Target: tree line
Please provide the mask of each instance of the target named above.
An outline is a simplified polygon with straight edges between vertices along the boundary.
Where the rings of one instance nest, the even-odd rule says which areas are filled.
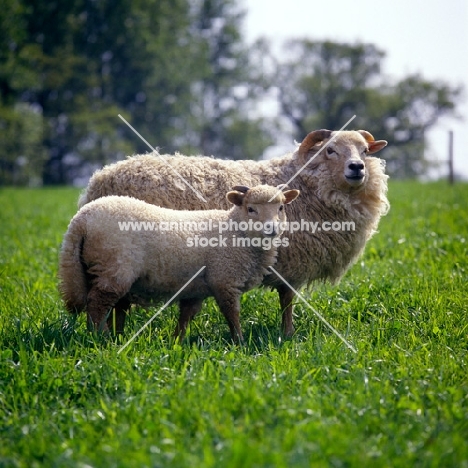
[[[353,114],[357,115],[352,128],[363,128],[390,142],[385,154],[390,174],[409,178],[425,172],[424,134],[441,116],[454,114],[462,88],[445,82],[427,80],[416,74],[398,81],[390,80],[381,71],[385,54],[376,45],[299,39],[289,41],[280,57],[274,56],[266,39],[248,45],[241,31],[245,12],[232,0],[0,0],[0,184],[34,185],[71,183],[87,177],[92,169],[132,154],[145,152],[150,149],[117,118],[120,113],[152,144],[165,153],[205,154],[234,159],[258,158],[281,134],[300,141],[309,131],[320,128],[339,129]],[[277,110],[267,117],[258,113],[259,105],[267,99],[275,101]]]

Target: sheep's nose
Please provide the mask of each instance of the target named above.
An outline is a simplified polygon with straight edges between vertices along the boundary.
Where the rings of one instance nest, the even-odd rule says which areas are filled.
[[[348,168],[353,171],[356,172],[362,171],[364,168],[364,163],[360,161],[353,161],[348,164]]]
[[[268,236],[269,237],[275,237],[277,234],[277,230],[274,222],[268,222],[264,224],[264,235]]]

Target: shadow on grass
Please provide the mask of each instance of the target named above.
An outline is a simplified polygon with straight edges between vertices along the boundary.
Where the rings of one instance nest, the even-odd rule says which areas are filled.
[[[21,350],[31,352],[44,353],[53,351],[60,352],[72,347],[89,348],[105,345],[111,341],[108,337],[95,335],[88,332],[81,327],[78,317],[70,315],[53,321],[46,320],[40,323],[32,322],[28,320],[15,319],[10,322],[3,325],[2,339],[0,345],[3,350],[8,349],[12,351],[14,360],[18,355]]]
[[[233,341],[229,332],[223,324],[222,330],[220,329],[216,337],[211,330],[206,333],[201,333],[194,330],[185,337],[181,344],[182,346],[195,347],[206,350],[214,348],[218,349],[223,348],[227,349],[234,348],[242,349],[243,354],[250,355],[262,354],[273,349],[280,349],[285,343],[299,339],[301,342],[305,338],[300,334],[289,339],[282,334],[276,325],[267,325],[255,323],[243,327],[244,339],[244,343],[239,345]]]
[[[64,315],[54,320],[44,320],[40,322],[35,322],[30,319],[13,319],[8,323],[3,323],[3,331],[1,335],[0,348],[11,350],[15,361],[21,351],[42,353],[59,352],[75,349],[80,350],[86,350],[111,346],[122,346],[131,340],[147,319],[147,311],[137,309],[136,313],[130,316],[124,333],[120,335],[97,335],[89,332],[86,328],[85,321],[82,314],[76,315]],[[278,324],[273,320],[268,323],[260,323],[255,320],[243,323],[244,341],[243,345],[236,345],[232,340],[227,325],[222,319],[218,321],[209,316],[209,323],[200,321],[196,324],[192,324],[185,338],[179,344],[183,347],[190,348],[195,347],[201,350],[221,350],[239,346],[244,354],[251,355],[263,353],[273,349],[279,349],[288,341],[303,341],[308,338],[309,332],[301,329],[291,338],[287,338],[282,334]],[[169,317],[158,317],[135,341],[149,341],[162,348],[170,349],[177,343],[171,334],[176,321],[176,315],[173,310]],[[151,338],[145,335],[149,334]]]

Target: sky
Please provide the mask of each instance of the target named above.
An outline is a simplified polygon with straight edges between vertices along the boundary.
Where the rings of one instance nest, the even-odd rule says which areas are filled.
[[[362,42],[374,44],[386,53],[381,71],[390,78],[400,79],[410,74],[418,73],[426,79],[441,80],[453,85],[463,85],[465,90],[457,112],[464,120],[444,118],[427,134],[430,148],[427,154],[430,159],[446,160],[448,152],[448,130],[454,130],[454,170],[468,179],[468,0],[394,0],[390,1],[368,0],[329,0],[320,2],[315,0],[240,0],[246,11],[244,30],[248,41],[252,42],[259,37],[266,37],[271,40],[277,51],[281,51],[280,46],[284,40],[292,38],[306,38],[316,40],[334,40],[344,42]],[[444,167],[440,172],[446,171]]]

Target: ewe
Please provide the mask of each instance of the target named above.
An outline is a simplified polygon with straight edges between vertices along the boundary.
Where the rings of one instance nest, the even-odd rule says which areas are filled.
[[[243,341],[239,320],[241,294],[261,284],[264,276],[270,272],[266,269],[276,262],[277,246],[283,241],[277,238],[282,232],[286,218],[284,204],[290,204],[299,194],[298,189],[281,192],[279,188],[263,185],[250,189],[244,186],[237,186],[224,197],[235,206],[228,211],[217,210],[201,211],[179,211],[158,207],[130,197],[122,196],[103,197],[84,206],[71,221],[62,244],[59,269],[60,289],[67,308],[71,313],[87,309],[89,327],[95,330],[106,331],[112,328],[113,320],[108,311],[115,307],[115,327],[118,332],[123,331],[126,312],[132,302],[147,305],[149,301],[162,301],[172,297],[201,268],[206,267],[178,296],[180,307],[179,321],[174,334],[182,339],[189,322],[201,308],[203,300],[213,295],[229,325],[232,339]],[[122,226],[146,226],[147,230],[124,230]],[[243,229],[232,231],[226,239],[221,237],[228,227]],[[195,248],[194,237],[199,241]],[[203,230],[197,233],[197,227]]]
[[[307,135],[296,151],[279,158],[266,161],[233,161],[202,157],[171,156],[165,162],[155,155],[139,155],[105,167],[94,174],[79,201],[80,206],[100,197],[111,195],[129,195],[153,204],[175,209],[196,210],[228,207],[222,196],[231,186],[241,182],[251,186],[259,184],[277,185],[286,183],[300,171],[292,184],[303,192],[301,198],[287,209],[289,222],[308,221],[321,228],[323,222],[330,226],[354,226],[353,230],[340,230],[310,229],[288,233],[289,248],[279,247],[276,269],[286,281],[296,289],[316,281],[329,281],[336,283],[362,252],[367,241],[376,230],[381,216],[389,210],[389,204],[386,196],[388,176],[384,172],[384,161],[370,156],[386,146],[386,141],[375,141],[372,135],[365,130],[334,132],[327,130],[316,130]],[[292,317],[294,293],[280,278],[273,274],[264,277],[264,284],[277,289],[283,311],[282,331],[289,337],[294,331]],[[178,174],[191,184],[209,203],[201,201],[180,178]]]

